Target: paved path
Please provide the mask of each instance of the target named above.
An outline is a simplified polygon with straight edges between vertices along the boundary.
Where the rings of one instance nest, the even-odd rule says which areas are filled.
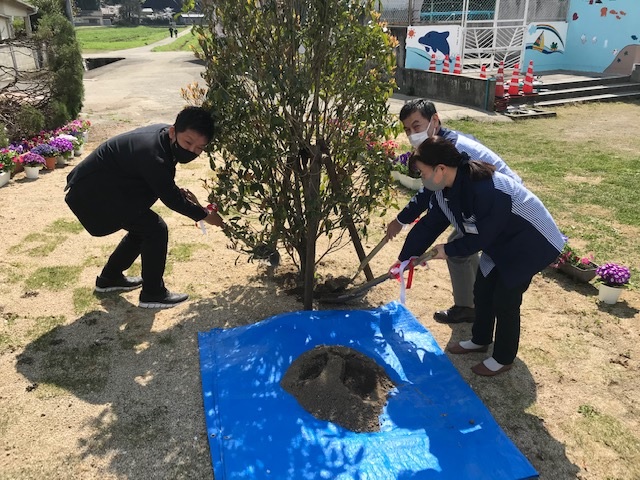
[[[104,66],[87,71],[84,76],[85,98],[83,112],[90,118],[98,122],[102,119],[129,121],[132,128],[142,125],[160,122],[173,122],[175,115],[186,103],[180,96],[180,89],[195,81],[204,84],[200,74],[205,70],[191,52],[151,52],[152,48],[170,43],[176,39],[168,37],[153,44],[132,49],[83,55],[87,58],[122,58],[120,60]],[[179,36],[190,35],[190,29],[181,32]]]
[[[85,73],[85,102],[83,112],[94,121],[105,119],[131,122],[131,127],[160,122],[173,122],[175,114],[186,104],[180,95],[180,89],[195,81],[205,85],[200,75],[205,69],[191,52],[151,52],[152,48],[170,43],[176,39],[168,37],[153,44],[126,50],[88,54],[84,58],[119,58],[123,59]],[[507,118],[471,108],[436,101],[436,106],[443,121],[468,117],[488,121],[499,121]],[[397,94],[389,100],[390,112],[397,114],[407,99],[413,98]],[[191,29],[185,29],[178,36],[191,35]]]

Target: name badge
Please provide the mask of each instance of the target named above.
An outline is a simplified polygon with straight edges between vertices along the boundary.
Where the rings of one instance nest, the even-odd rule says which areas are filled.
[[[478,231],[476,225],[471,223],[463,223],[463,228],[464,226],[465,233],[472,234],[478,234]]]

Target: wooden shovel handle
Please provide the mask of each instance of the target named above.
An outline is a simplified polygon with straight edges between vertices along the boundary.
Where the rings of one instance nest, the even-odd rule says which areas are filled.
[[[419,257],[413,260],[412,265],[417,266],[435,257],[438,253],[436,248],[432,248],[423,254]]]

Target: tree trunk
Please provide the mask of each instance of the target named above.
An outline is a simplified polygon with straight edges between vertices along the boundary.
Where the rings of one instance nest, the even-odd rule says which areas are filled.
[[[313,310],[313,298],[315,273],[316,240],[320,221],[318,203],[318,197],[320,185],[321,158],[322,154],[319,147],[315,147],[311,157],[308,170],[309,174],[305,190],[305,197],[307,226],[306,253],[304,261],[304,271],[303,275],[304,287],[303,301],[305,310]]]
[[[309,164],[307,170],[307,176],[303,175],[302,180],[304,189],[305,216],[307,221],[306,230],[306,250],[304,259],[300,258],[302,265],[302,279],[304,283],[304,290],[303,301],[305,310],[313,310],[313,291],[315,286],[316,258],[316,241],[318,234],[318,228],[320,224],[320,215],[318,205],[318,194],[320,190],[320,170],[322,163],[322,153],[319,147],[315,147],[308,158]]]
[[[352,241],[360,261],[367,257],[363,247],[351,214],[347,205],[343,204],[340,207],[343,218],[346,224]],[[331,156],[327,153],[325,157],[325,164],[330,181],[334,189],[339,189],[340,187],[335,168]],[[369,282],[374,279],[373,274],[369,265],[366,265],[363,270],[366,278]]]

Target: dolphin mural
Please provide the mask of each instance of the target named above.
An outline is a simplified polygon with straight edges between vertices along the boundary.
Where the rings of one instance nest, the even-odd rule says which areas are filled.
[[[449,43],[447,39],[449,36],[449,31],[445,32],[429,31],[417,41],[424,46],[428,53],[429,49],[437,55],[439,51],[442,57],[450,54],[450,48]]]

